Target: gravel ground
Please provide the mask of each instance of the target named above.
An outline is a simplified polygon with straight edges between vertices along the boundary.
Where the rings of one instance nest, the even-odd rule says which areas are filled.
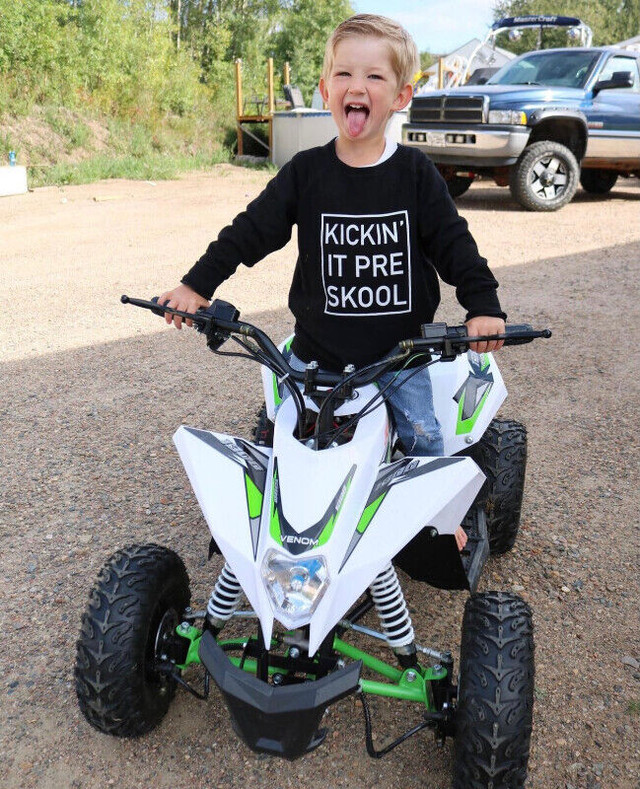
[[[173,285],[214,235],[266,183],[266,173],[221,166],[211,173],[165,183],[112,182],[63,189],[49,188],[0,200],[0,285],[10,310],[0,327],[0,354],[3,358],[1,535],[2,567],[0,621],[6,639],[0,666],[0,747],[5,787],[267,787],[447,788],[452,758],[451,744],[437,750],[430,735],[418,736],[378,762],[366,757],[361,712],[350,698],[333,707],[327,719],[331,731],[326,745],[306,758],[291,764],[251,754],[233,735],[217,690],[205,705],[181,692],[160,728],[139,740],[119,741],[93,731],[78,712],[73,685],[75,642],[88,591],[102,563],[114,550],[132,542],[158,541],[179,551],[189,568],[196,605],[205,602],[220,562],[206,563],[207,534],[170,439],[180,422],[249,436],[260,396],[257,371],[247,364],[210,357],[196,333],[169,331],[154,317],[118,303],[121,292],[146,298]],[[503,189],[478,183],[458,204],[501,281],[501,297],[512,321],[552,327],[553,340],[500,352],[500,365],[511,394],[502,411],[528,425],[530,452],[521,536],[512,554],[490,560],[481,588],[515,590],[534,606],[537,652],[536,702],[529,786],[553,789],[640,788],[640,694],[638,477],[640,185],[624,181],[604,200],[581,194],[558,214],[522,213]],[[295,252],[291,244],[252,271],[243,270],[219,292],[276,338],[291,331],[285,300]],[[420,642],[456,648],[465,597],[407,581],[405,587]],[[378,701],[374,705],[379,742],[413,720],[397,702]],[[448,293],[439,317],[458,322],[461,314]]]

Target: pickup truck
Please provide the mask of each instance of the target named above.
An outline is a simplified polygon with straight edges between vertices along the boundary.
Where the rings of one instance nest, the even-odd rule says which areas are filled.
[[[511,61],[481,85],[469,85],[415,96],[410,107],[408,121],[402,128],[402,139],[405,144],[418,147],[433,160],[447,182],[450,194],[455,198],[464,193],[476,177],[492,177],[498,185],[509,186],[514,199],[526,209],[536,211],[555,211],[573,199],[579,182],[588,193],[605,194],[613,187],[619,176],[640,176],[640,53],[613,47],[569,47],[528,52]]]

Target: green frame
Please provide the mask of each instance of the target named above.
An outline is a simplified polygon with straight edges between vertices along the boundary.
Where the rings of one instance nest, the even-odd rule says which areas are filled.
[[[333,648],[338,654],[351,660],[361,660],[365,667],[387,681],[365,679],[361,678],[359,683],[362,692],[383,697],[394,698],[423,704],[428,712],[436,712],[431,686],[431,682],[444,680],[447,675],[447,669],[439,665],[432,667],[423,667],[419,665],[402,670],[334,636]],[[203,631],[191,625],[185,627],[181,624],[176,628],[176,633],[190,642],[185,662],[176,666],[182,670],[193,664],[200,664],[199,647]],[[252,658],[242,658],[227,655],[227,659],[234,665],[249,673],[256,674],[256,660]],[[217,642],[222,647],[232,647],[243,648],[249,640],[256,640],[255,637],[225,639]],[[269,673],[285,673],[281,668],[269,667]]]

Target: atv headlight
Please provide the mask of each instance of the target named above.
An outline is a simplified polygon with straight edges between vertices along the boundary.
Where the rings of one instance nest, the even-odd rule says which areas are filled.
[[[526,125],[527,121],[526,115],[523,111],[509,110],[490,110],[488,116],[488,122],[491,124],[518,125]]]
[[[294,627],[308,622],[329,585],[329,580],[326,562],[323,556],[317,556],[306,558],[284,555],[272,549],[265,556],[261,570],[263,582],[274,606],[281,614],[285,624]]]

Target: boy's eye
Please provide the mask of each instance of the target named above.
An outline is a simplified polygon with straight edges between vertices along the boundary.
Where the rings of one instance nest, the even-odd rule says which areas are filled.
[[[370,74],[369,77],[370,79],[379,80],[383,80],[384,78],[382,75],[378,74]]]

